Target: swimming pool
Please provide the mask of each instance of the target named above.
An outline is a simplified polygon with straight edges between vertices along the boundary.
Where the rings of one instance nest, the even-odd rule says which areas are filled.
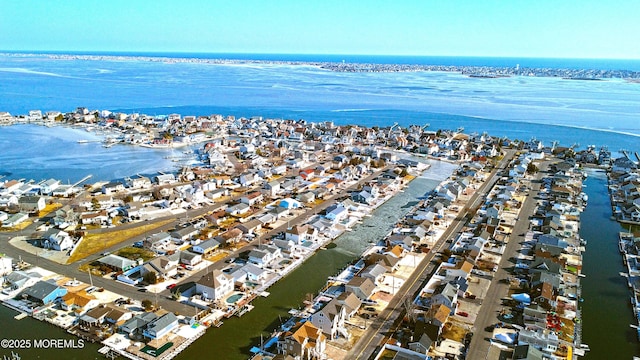
[[[239,293],[235,293],[227,298],[226,301],[229,304],[234,304],[238,302],[244,295],[245,294]]]

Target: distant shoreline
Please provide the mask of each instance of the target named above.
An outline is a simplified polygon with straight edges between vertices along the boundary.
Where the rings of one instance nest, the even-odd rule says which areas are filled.
[[[389,63],[363,62],[299,60],[251,59],[214,58],[193,56],[189,57],[188,54],[109,54],[105,53],[85,54],[42,52],[44,53],[10,52],[0,52],[0,56],[17,57],[43,57],[56,60],[111,61],[135,61],[160,62],[169,64],[182,63],[222,65],[267,65],[290,66],[311,66],[330,71],[339,72],[451,72],[478,78],[497,78],[515,76],[538,77],[554,77],[564,79],[594,80],[599,79],[640,79],[640,71],[626,70],[611,70],[587,68],[579,69],[556,67],[544,67],[504,66],[454,65],[434,65],[405,63],[393,64]],[[273,57],[284,56],[274,54]],[[261,57],[257,53],[255,57]]]

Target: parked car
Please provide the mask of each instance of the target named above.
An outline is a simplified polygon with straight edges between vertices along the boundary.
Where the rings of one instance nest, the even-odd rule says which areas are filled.
[[[176,284],[174,283],[175,284],[171,284],[167,286],[167,289],[171,290],[172,289],[176,287]]]
[[[457,315],[464,317],[468,317],[469,314],[467,312],[461,311],[462,312],[458,312]]]

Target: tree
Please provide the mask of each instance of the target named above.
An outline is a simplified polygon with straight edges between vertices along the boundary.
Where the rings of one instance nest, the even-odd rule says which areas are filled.
[[[407,168],[403,168],[399,175],[403,177],[405,177],[409,175]]]
[[[144,282],[148,284],[153,284],[157,283],[158,279],[157,274],[154,272],[147,272],[143,277]]]
[[[538,172],[539,171],[538,167],[534,164],[533,163],[529,163],[527,166],[527,173],[532,174],[534,174]]]
[[[100,207],[100,203],[98,199],[94,197],[91,201],[92,205],[92,208],[95,210],[99,210],[101,206]]]
[[[144,299],[141,303],[146,312],[147,311],[151,311],[149,310],[153,309],[153,303],[152,301],[148,299]]]

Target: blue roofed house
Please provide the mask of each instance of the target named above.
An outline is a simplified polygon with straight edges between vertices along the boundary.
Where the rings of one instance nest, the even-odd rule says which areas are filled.
[[[67,293],[67,289],[56,284],[52,282],[44,281],[38,281],[32,286],[28,287],[21,292],[19,296],[30,300],[38,303],[42,305],[48,305],[54,302],[63,297]]]

